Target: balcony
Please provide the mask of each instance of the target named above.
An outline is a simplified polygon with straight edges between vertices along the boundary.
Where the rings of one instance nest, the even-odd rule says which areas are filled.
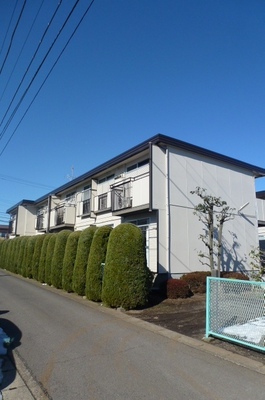
[[[75,206],[73,205],[62,205],[55,208],[51,211],[51,224],[50,229],[53,230],[61,228],[73,228],[75,224]]]
[[[40,231],[44,230],[44,216],[43,214],[39,214],[38,216],[37,214],[36,225],[36,230]]]

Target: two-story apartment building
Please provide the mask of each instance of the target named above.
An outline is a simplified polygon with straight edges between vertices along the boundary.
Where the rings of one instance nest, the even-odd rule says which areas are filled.
[[[265,169],[254,166],[164,135],[158,134],[49,193],[34,201],[24,200],[7,210],[11,218],[13,235],[31,235],[58,231],[62,229],[82,230],[91,225],[99,226],[110,225],[114,227],[121,223],[130,222],[139,226],[145,235],[147,260],[151,270],[159,274],[165,273],[175,277],[191,271],[206,269],[198,260],[198,251],[205,251],[198,237],[203,231],[203,225],[194,214],[194,208],[200,199],[190,193],[197,187],[205,188],[209,194],[220,197],[227,202],[229,206],[235,209],[232,219],[225,224],[223,240],[223,269],[248,269],[248,255],[253,247],[258,247],[258,211],[255,189],[255,178],[265,176]]]

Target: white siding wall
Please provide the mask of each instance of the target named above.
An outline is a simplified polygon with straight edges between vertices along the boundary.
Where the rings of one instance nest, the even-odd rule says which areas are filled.
[[[226,267],[236,267],[248,269],[247,260],[250,250],[258,245],[256,210],[255,185],[254,178],[247,172],[222,164],[200,156],[189,154],[177,149],[172,148],[169,153],[170,177],[170,248],[171,252],[169,273],[174,274],[180,274],[196,270],[208,269],[208,266],[202,266],[198,259],[198,250],[206,251],[202,246],[202,242],[198,238],[199,234],[203,233],[203,225],[193,213],[194,206],[200,202],[200,198],[189,193],[198,186],[206,189],[208,194],[220,197],[227,202],[229,206],[236,209],[234,219],[225,223],[224,228],[224,259]],[[242,214],[238,214],[238,209],[249,201],[249,204],[242,210]]]
[[[257,199],[257,206],[258,220],[261,221],[265,221],[265,200],[261,199]]]
[[[18,208],[18,214],[16,230],[16,234],[21,236],[28,235],[35,235],[36,231],[35,230],[35,221],[36,211],[34,206],[29,206],[31,205],[24,206],[20,205]]]
[[[157,251],[159,259],[158,260],[158,273],[165,273],[169,271],[169,259],[168,255],[169,247],[169,220],[167,200],[167,154],[165,150],[160,148],[156,146],[152,146],[152,208],[158,210],[157,221]]]

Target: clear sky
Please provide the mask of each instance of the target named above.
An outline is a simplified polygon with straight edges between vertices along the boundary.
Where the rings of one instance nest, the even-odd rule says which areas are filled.
[[[0,174],[0,224],[7,220],[6,210],[23,199],[35,200],[51,190],[67,182],[72,175],[76,177],[158,133],[164,134],[264,168],[265,110],[265,0],[95,0],[57,62],[58,57],[90,3],[90,0],[79,0],[67,23],[67,17],[76,1],[68,0],[61,3],[52,21],[52,17],[60,0],[27,0],[23,10],[24,0],[0,1]],[[257,184],[257,190],[265,190],[265,182],[262,178]]]

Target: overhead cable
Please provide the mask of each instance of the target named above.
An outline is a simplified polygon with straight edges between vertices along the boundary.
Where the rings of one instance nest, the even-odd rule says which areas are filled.
[[[0,74],[1,74],[5,64],[11,48],[13,40],[14,37],[18,26],[20,21],[26,4],[26,0],[24,0],[24,2],[21,10],[16,24],[12,34],[11,37],[9,45],[2,65],[0,69]]]
[[[0,134],[0,140],[1,140],[15,115],[26,95],[37,76],[44,63],[46,60],[54,45],[58,39],[66,25],[80,0],[76,0],[76,1],[70,12],[67,17],[63,24],[59,30],[56,36],[45,55],[38,67],[31,80],[20,99],[4,127]]]
[[[10,74],[3,91],[1,97],[0,96],[0,101],[1,101],[4,95],[9,83],[11,78],[12,78],[14,71],[20,58],[25,46],[26,45],[32,30],[34,26],[40,11],[43,5],[44,1],[45,0],[42,0],[42,3],[41,3],[39,8],[32,23],[28,33],[18,56],[15,63],[13,68]]]
[[[14,6],[12,14],[9,22],[8,27],[6,31],[5,37],[4,37],[0,51],[0,56],[1,54],[3,49],[8,33],[10,27],[15,11],[16,8],[18,3],[18,0],[17,0],[15,6]]]
[[[71,35],[63,48],[59,54],[59,55],[50,69],[48,73],[39,88],[29,105],[22,116],[12,133],[4,147],[0,153],[0,158],[10,142],[17,130],[23,120],[24,119],[35,100],[52,72],[54,68],[70,42],[74,36],[77,30],[83,21],[85,17],[86,16],[95,0],[91,0],[91,1],[87,8],[83,14]]]

